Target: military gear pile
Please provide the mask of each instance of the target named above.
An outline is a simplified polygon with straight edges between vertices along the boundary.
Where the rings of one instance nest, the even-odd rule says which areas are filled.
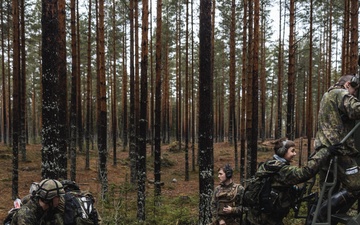
[[[98,215],[96,210],[94,207],[94,202],[95,202],[93,197],[90,193],[78,191],[68,191],[64,197],[65,201],[64,222],[65,225],[98,225]]]

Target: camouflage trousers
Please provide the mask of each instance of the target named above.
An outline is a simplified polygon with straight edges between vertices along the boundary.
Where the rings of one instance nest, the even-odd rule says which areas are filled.
[[[337,177],[338,181],[342,184],[344,188],[351,192],[353,192],[360,191],[360,169],[357,162],[355,157],[353,156],[341,155],[337,157],[338,159],[337,164],[338,162],[337,169]],[[328,179],[327,181],[331,181],[333,176],[332,171],[333,165],[329,165],[329,163],[327,163],[327,165],[322,168],[319,173],[320,177],[320,183],[322,184],[325,180],[327,175],[328,169],[330,169]],[[331,166],[331,168],[328,167]],[[330,158],[329,161],[331,160]]]

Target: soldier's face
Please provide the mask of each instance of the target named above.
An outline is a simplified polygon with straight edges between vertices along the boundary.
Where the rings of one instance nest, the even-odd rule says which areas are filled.
[[[349,94],[354,95],[355,95],[358,89],[358,87],[352,87],[354,86],[350,85],[350,82],[346,82],[345,85],[344,85],[347,90],[348,90]]]
[[[59,204],[59,199],[61,198],[57,197],[55,197],[54,196],[53,201],[52,203],[54,208],[56,208]]]
[[[284,157],[288,162],[292,162],[294,158],[296,155],[296,151],[294,147],[290,147],[285,154]]]
[[[227,180],[225,172],[221,169],[218,171],[218,177],[220,182],[222,183],[226,181]]]

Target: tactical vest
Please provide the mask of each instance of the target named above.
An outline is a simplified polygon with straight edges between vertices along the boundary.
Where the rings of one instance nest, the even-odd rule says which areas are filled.
[[[218,200],[217,209],[218,215],[223,216],[228,216],[229,214],[224,213],[223,208],[227,206],[236,207],[236,198],[238,194],[238,188],[241,186],[238,184],[233,184],[233,185],[230,190],[228,189],[219,189],[217,193],[214,195],[216,196]]]

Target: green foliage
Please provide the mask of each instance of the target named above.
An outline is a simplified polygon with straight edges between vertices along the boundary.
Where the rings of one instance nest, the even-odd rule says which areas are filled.
[[[174,198],[172,197],[155,197],[149,193],[147,193],[146,206],[146,222],[139,222],[137,219],[137,200],[135,187],[129,183],[125,183],[118,185],[110,185],[108,195],[108,196],[112,196],[105,201],[99,202],[98,201],[97,206],[102,219],[102,224],[116,224],[123,225],[121,224],[134,225],[138,224],[161,225],[169,225],[173,224],[182,225],[193,225],[197,224],[197,213],[198,203],[197,196],[179,196]]]

